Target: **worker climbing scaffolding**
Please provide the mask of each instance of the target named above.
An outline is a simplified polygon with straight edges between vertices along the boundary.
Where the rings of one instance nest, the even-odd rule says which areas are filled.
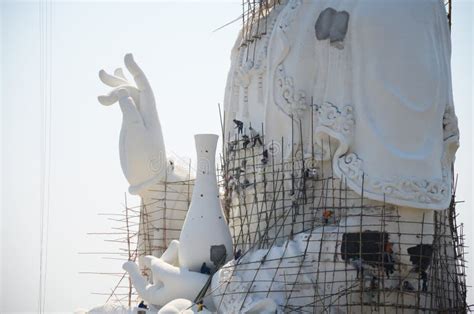
[[[323,220],[324,224],[326,224],[327,225],[333,214],[334,213],[330,210],[326,209],[323,212]]]
[[[242,121],[235,119],[233,121],[238,132],[238,134],[242,134],[243,133],[243,129],[244,123]]]
[[[260,134],[250,126],[249,129],[251,135],[251,139],[253,143],[253,145],[251,146],[255,147],[258,142],[259,145],[263,145],[263,142],[261,138],[260,139]]]

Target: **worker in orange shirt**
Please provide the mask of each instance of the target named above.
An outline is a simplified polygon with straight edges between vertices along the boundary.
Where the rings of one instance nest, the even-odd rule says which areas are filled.
[[[324,210],[323,215],[323,219],[325,225],[326,223],[326,226],[329,222],[329,220],[332,216],[333,212],[329,210],[325,209],[327,210]]]

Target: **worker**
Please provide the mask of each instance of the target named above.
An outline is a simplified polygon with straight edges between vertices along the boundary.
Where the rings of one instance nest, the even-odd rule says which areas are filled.
[[[372,276],[372,278],[370,284],[370,289],[374,290],[378,289],[378,278],[376,276]]]
[[[246,135],[242,135],[243,143],[243,147],[245,150],[250,142],[250,140],[248,136]]]
[[[228,143],[229,149],[229,151],[233,152],[235,150],[237,143],[236,141],[233,141]]]
[[[304,172],[305,179],[306,178],[315,178],[317,174],[317,169],[313,168],[306,168]]]
[[[426,272],[427,271],[421,271],[420,276],[421,274],[422,284],[422,290],[423,292],[427,292],[427,284],[428,276]]]
[[[293,196],[292,199],[296,199],[294,198],[295,192],[295,174],[293,173],[290,174],[291,180],[291,187],[290,196]]]
[[[242,184],[241,182],[241,188],[244,189],[245,189],[252,185],[246,177],[243,182]]]
[[[390,275],[390,274],[394,272],[395,268],[395,262],[393,256],[393,243],[387,241],[384,246],[383,259],[383,265],[388,279]]]
[[[257,141],[260,145],[263,145],[263,143],[258,132],[257,132],[250,126],[249,128],[251,136],[251,138],[253,141],[253,147],[256,146]]]
[[[228,178],[228,182],[227,184],[230,189],[233,189],[236,185],[236,181],[232,175],[231,174]]]
[[[262,158],[263,157],[261,161],[262,163],[262,164],[266,165],[268,161],[269,156],[268,151],[269,150],[265,149],[262,154]]]
[[[324,223],[326,226],[329,222],[330,217],[331,218],[333,213],[332,212],[332,211],[326,209],[325,211],[324,209],[323,216]]]
[[[234,259],[236,260],[240,259],[240,258],[242,255],[242,251],[240,248],[234,255]]]
[[[351,260],[351,264],[357,271],[357,279],[359,279],[360,274],[363,278],[364,274],[364,269],[363,260],[360,258],[354,258],[352,259]]]
[[[148,307],[144,302],[144,300],[143,300],[139,303],[138,308],[143,309],[148,309]]]
[[[203,311],[204,307],[205,307],[202,300],[200,300],[197,304],[197,311],[199,312]]]
[[[202,274],[206,274],[210,275],[211,272],[209,271],[211,271],[209,267],[208,268],[205,262],[204,262],[201,267],[200,271]]]
[[[236,182],[236,181],[232,175],[231,174],[228,178],[227,185],[228,189],[227,190],[227,196],[230,201],[232,199],[232,195],[237,183]]]
[[[403,283],[402,290],[405,291],[414,291],[415,289],[412,284],[408,281],[404,281]]]
[[[236,119],[233,119],[233,121],[235,124],[236,125],[235,128],[237,128],[238,132],[238,134],[242,134],[243,132],[243,124],[244,126],[243,122]]]
[[[309,170],[307,167],[304,171],[304,176],[305,178],[309,178],[310,177],[309,174]]]

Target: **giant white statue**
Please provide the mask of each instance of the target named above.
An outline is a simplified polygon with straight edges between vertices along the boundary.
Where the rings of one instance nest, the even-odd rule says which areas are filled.
[[[253,136],[251,128],[263,131],[265,147],[261,149],[263,158],[272,161],[255,166],[261,170],[247,194],[257,198],[259,193],[275,195],[267,191],[296,159],[311,167],[321,176],[334,179],[314,183],[311,188],[306,176],[288,175],[275,199],[269,198],[278,218],[286,215],[285,208],[296,206],[300,213],[273,223],[263,219],[266,215],[248,215],[251,223],[246,223],[235,215],[236,219],[230,219],[231,230],[238,230],[234,245],[245,245],[245,234],[260,236],[259,228],[268,231],[260,240],[254,243],[257,247],[269,237],[277,240],[273,242],[287,248],[293,234],[312,227],[305,223],[307,213],[318,219],[327,212],[339,210],[343,212],[330,227],[324,226],[305,233],[309,244],[300,248],[299,254],[311,252],[303,259],[297,258],[292,262],[304,264],[309,258],[317,268],[316,274],[306,269],[291,278],[292,270],[283,270],[279,277],[285,276],[294,297],[285,296],[280,304],[286,310],[345,312],[364,311],[363,305],[381,297],[394,307],[384,306],[385,311],[396,311],[396,307],[416,308],[417,304],[426,304],[424,309],[449,308],[461,299],[461,292],[452,288],[458,282],[454,275],[445,277],[446,284],[440,289],[451,292],[442,295],[429,291],[427,278],[435,280],[436,268],[429,266],[436,241],[441,237],[448,244],[446,262],[450,274],[457,274],[452,241],[446,228],[437,226],[452,201],[453,176],[452,167],[459,137],[452,96],[450,58],[451,51],[449,30],[443,1],[353,1],[312,1],[290,0],[275,6],[263,21],[247,23],[233,47],[225,98],[226,120],[226,135],[232,144],[227,147],[232,160],[256,154],[235,149],[235,145],[249,145],[242,133]],[[385,267],[373,267],[371,276],[366,274],[369,286],[378,286],[354,301],[353,293],[337,293],[357,285],[358,274],[370,258],[357,257],[344,254],[351,236],[356,236],[359,246],[365,246],[362,238],[376,231],[391,239],[381,241],[380,263]],[[259,275],[237,270],[253,259],[249,257],[226,278],[231,291],[240,290],[252,291],[253,287],[238,286],[234,281],[246,282]],[[311,189],[321,191],[322,213],[314,215],[314,208],[300,205]],[[226,295],[220,305],[228,310],[243,309],[251,302],[247,296],[240,298]],[[256,163],[251,161],[238,167],[239,172],[244,168],[244,175],[229,171],[230,187],[242,190],[242,178]],[[240,208],[243,193],[232,193],[231,208]],[[387,270],[392,260],[395,264],[395,280],[390,270],[383,276],[376,272]],[[341,203],[339,186],[348,186],[349,192]],[[428,292],[415,297],[404,292],[412,287],[416,291]],[[400,291],[387,297],[383,289]],[[258,25],[267,25],[265,32],[259,32]],[[425,257],[427,265],[414,265]],[[305,283],[313,283],[313,288],[303,289]],[[250,293],[256,299],[262,298],[262,294]],[[299,198],[295,191],[306,191]],[[416,250],[420,256],[417,260],[413,254]],[[279,288],[267,287],[268,292]]]
[[[142,262],[154,272],[151,280],[142,277],[136,264],[128,261],[125,266],[139,295],[150,303],[161,307],[174,299],[203,300],[209,310],[225,313],[325,312],[334,313],[396,312],[400,307],[406,312],[465,311],[465,289],[461,283],[452,213],[453,164],[459,137],[452,95],[450,60],[450,37],[443,1],[373,0],[259,1],[251,18],[246,22],[231,53],[231,64],[225,94],[224,170],[226,218],[218,205],[194,206],[210,195],[218,201],[214,164],[215,144],[210,136],[196,136],[198,157],[207,154],[208,167],[198,171],[192,202],[180,235],[168,238],[167,251],[152,251]],[[106,105],[119,101],[124,115],[120,144],[122,168],[131,185],[130,192],[140,194],[146,200],[146,189],[152,184],[180,179],[180,175],[171,175],[164,153],[164,144],[150,85],[131,57],[127,54],[125,61],[138,86],[129,85],[120,70],[111,75],[101,72],[102,81],[116,89],[98,100]],[[210,250],[221,254],[228,264],[217,263]],[[203,262],[212,268],[210,272],[202,271]],[[193,227],[195,220],[201,221],[201,228]],[[215,231],[214,237],[208,235],[209,230]]]

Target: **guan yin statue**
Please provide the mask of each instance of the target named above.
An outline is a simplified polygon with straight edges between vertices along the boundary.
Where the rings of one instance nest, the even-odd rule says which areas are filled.
[[[137,86],[128,81],[120,69],[111,74],[101,71],[100,79],[114,90],[98,100],[105,105],[119,103],[124,114],[120,138],[120,158],[123,171],[130,184],[130,192],[142,197],[137,263],[128,260],[124,265],[140,298],[162,313],[205,311],[224,313],[265,313],[300,312],[329,313],[466,312],[466,291],[463,259],[455,216],[453,165],[459,137],[452,95],[450,60],[450,35],[443,1],[373,0],[274,1],[248,3],[249,13],[232,51],[224,103],[223,154],[221,190],[216,179],[215,157],[217,136],[208,134],[195,135],[198,164],[195,181],[178,165],[167,160],[163,137],[150,84],[130,54],[125,56],[125,63]],[[191,191],[192,196],[189,208],[186,199]]]

